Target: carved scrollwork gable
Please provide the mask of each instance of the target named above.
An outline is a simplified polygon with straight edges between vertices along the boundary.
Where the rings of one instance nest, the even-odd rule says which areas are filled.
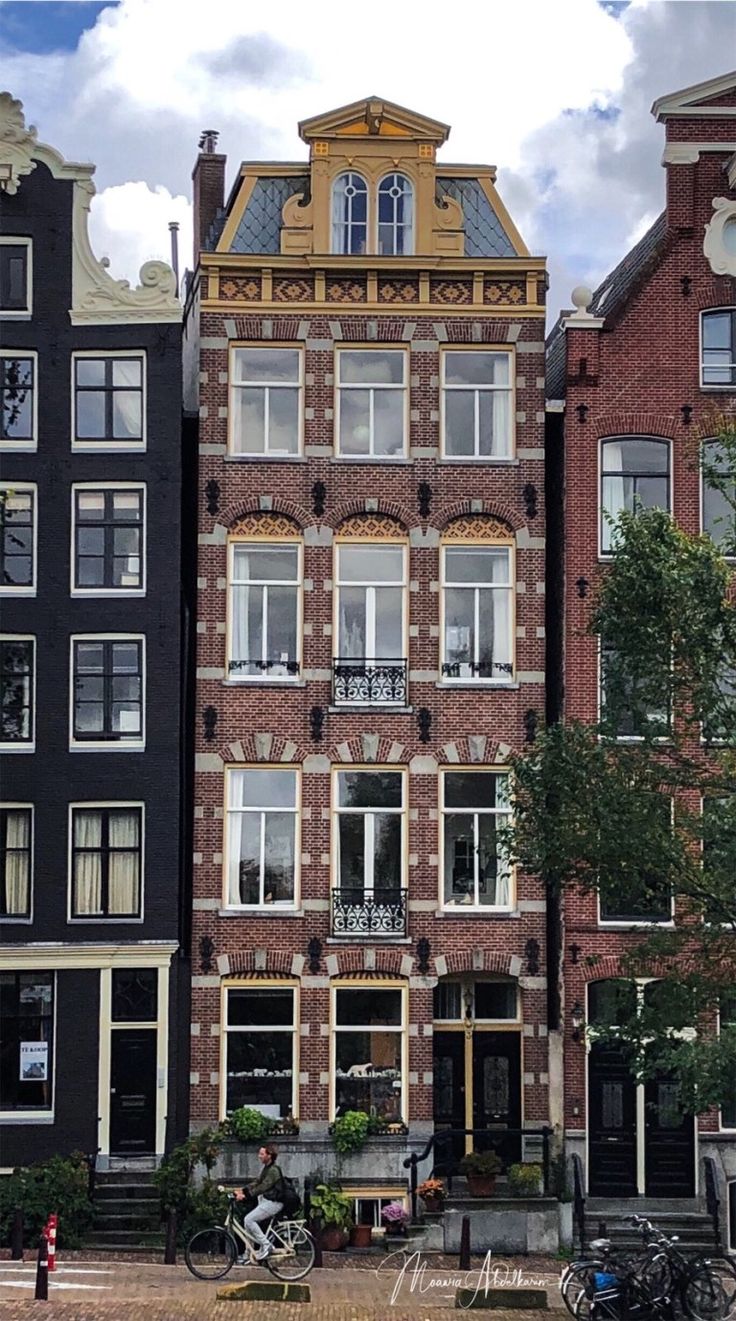
[[[14,99],[9,92],[1,92],[0,97],[0,163],[3,167],[2,190],[9,195],[15,195],[19,189],[22,177],[30,174],[36,167],[36,162],[33,158],[37,145],[37,129],[31,125],[26,128],[21,101]]]

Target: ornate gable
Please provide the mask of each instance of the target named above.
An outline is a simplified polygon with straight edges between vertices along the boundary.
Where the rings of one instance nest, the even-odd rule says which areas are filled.
[[[450,132],[449,126],[378,97],[370,97],[302,121],[298,126],[301,139],[310,145],[320,140],[377,137],[423,141],[440,145],[446,141]]]
[[[736,117],[736,71],[663,96],[653,102],[652,113],[658,122],[674,117],[713,117],[717,118]]]

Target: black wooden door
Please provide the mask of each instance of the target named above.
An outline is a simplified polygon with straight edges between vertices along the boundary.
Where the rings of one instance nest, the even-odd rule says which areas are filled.
[[[633,1197],[637,1195],[637,1136],[636,1085],[621,1051],[606,1041],[592,1044],[588,1059],[589,1091],[588,1107],[589,1147],[589,1193],[594,1196]]]
[[[518,1135],[503,1137],[504,1130],[521,1128],[521,1066],[520,1037],[518,1033],[476,1032],[473,1037],[473,1127],[492,1129],[494,1134],[474,1139],[475,1150],[495,1149],[506,1167],[521,1160],[521,1139]]]
[[[694,1196],[695,1163],[694,1158],[694,1117],[680,1112],[678,1086],[673,1079],[660,1076],[645,1083],[645,1166],[646,1192],[648,1196],[679,1198]]]
[[[121,1029],[111,1032],[110,1142],[111,1153],[117,1155],[141,1155],[155,1152],[156,1113],[156,1029]]]
[[[433,1044],[433,1097],[435,1134],[451,1129],[462,1130],[466,1127],[465,1112],[465,1032],[434,1031]],[[464,1137],[460,1136],[450,1139],[437,1139],[435,1150],[435,1166],[440,1170],[453,1159],[457,1161],[462,1158],[465,1150]]]

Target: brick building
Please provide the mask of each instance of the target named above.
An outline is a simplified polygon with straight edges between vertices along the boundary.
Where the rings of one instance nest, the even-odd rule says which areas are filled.
[[[693,458],[692,439],[712,411],[732,409],[736,377],[736,76],[731,75],[658,99],[652,111],[665,128],[666,205],[663,214],[594,293],[575,290],[576,311],[563,317],[550,338],[548,366],[550,436],[552,488],[559,494],[564,477],[564,699],[554,676],[553,693],[566,719],[596,722],[601,678],[597,640],[585,634],[593,580],[606,559],[610,534],[606,516],[640,504],[669,509],[687,532],[707,531],[718,538],[726,503],[702,484]],[[599,1045],[588,1050],[573,1020],[595,1018],[596,1006],[616,978],[620,953],[631,944],[636,923],[671,922],[677,909],[660,902],[642,914],[600,910],[595,894],[566,900],[564,980],[568,1032],[565,1051],[565,1121],[569,1151],[578,1152],[587,1168],[587,1193],[600,1197],[691,1198],[704,1191],[701,1156],[713,1154],[723,1201],[730,1182],[732,1242],[736,1240],[736,1113],[732,1107],[694,1119],[679,1115],[670,1079],[662,1078],[636,1088],[617,1052]],[[637,737],[632,725],[620,729],[620,737]]]
[[[0,804],[0,1140],[5,1168],[75,1150],[99,1152],[102,1165],[117,1157],[158,1157],[186,1131],[187,1092],[178,1090],[189,1034],[180,1041],[179,1006],[188,1029],[189,965],[182,952],[181,869],[181,674],[180,551],[182,468],[181,399],[181,308],[173,270],[160,261],[145,264],[138,288],[113,279],[91,250],[87,230],[94,166],[66,161],[25,123],[21,104],[4,92],[0,97],[0,367],[2,387],[0,442],[1,667]]]
[[[296,1173],[331,1164],[328,1124],[347,1109],[369,1112],[380,1130],[366,1163],[342,1168],[373,1215],[380,1195],[405,1187],[402,1158],[437,1128],[496,1127],[507,1159],[522,1154],[522,1139],[502,1132],[552,1120],[549,1073],[560,1070],[556,1031],[548,1037],[548,916],[543,885],[537,877],[511,874],[496,843],[496,824],[508,812],[506,758],[530,738],[545,709],[544,260],[530,256],[496,192],[493,167],[437,163],[448,127],[395,105],[370,98],[301,123],[308,160],[243,164],[224,203],[225,160],[207,132],[194,170],[195,266],[186,308],[187,403],[200,411],[191,1120],[202,1127],[245,1103],[300,1129],[288,1149]]]

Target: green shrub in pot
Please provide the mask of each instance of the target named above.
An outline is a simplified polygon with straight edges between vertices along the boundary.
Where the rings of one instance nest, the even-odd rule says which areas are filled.
[[[538,1196],[541,1190],[542,1172],[541,1165],[534,1163],[518,1163],[510,1166],[507,1172],[508,1185],[512,1195],[523,1197]]]
[[[348,1111],[344,1114],[336,1118],[332,1127],[333,1142],[337,1151],[343,1154],[361,1150],[369,1136],[371,1124],[370,1116],[363,1111]]]

